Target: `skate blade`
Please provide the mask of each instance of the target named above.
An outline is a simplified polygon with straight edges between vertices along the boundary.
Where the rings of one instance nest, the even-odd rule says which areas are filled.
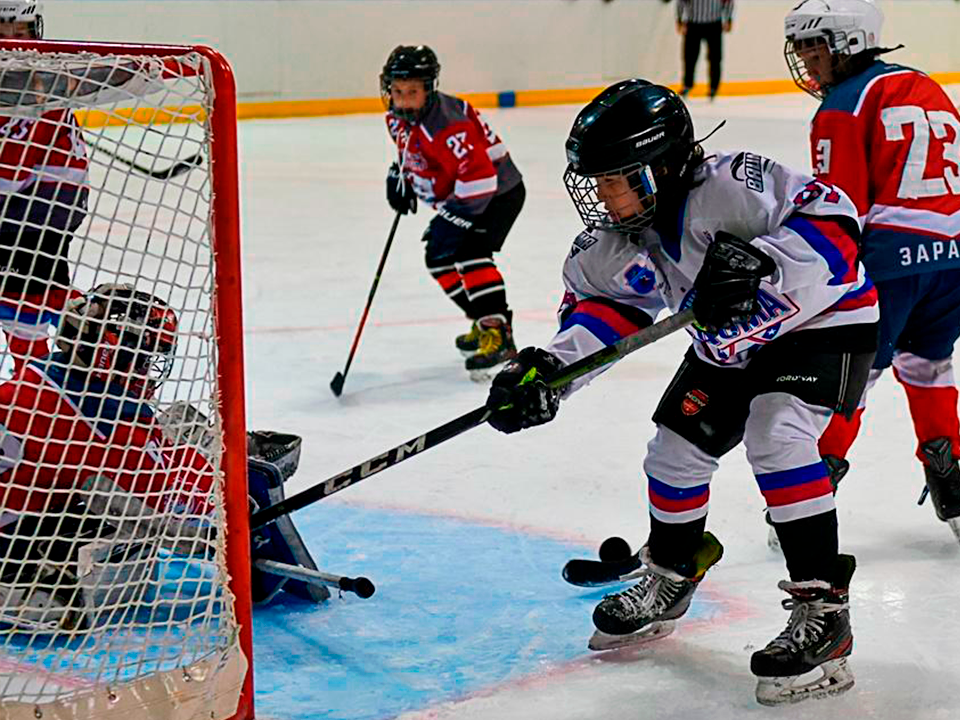
[[[604,651],[629,647],[633,647],[646,644],[670,635],[675,630],[675,620],[667,620],[653,623],[634,633],[623,635],[612,635],[596,630],[588,643],[588,649],[595,651]]]
[[[946,521],[958,541],[960,541],[960,517],[952,518]]]
[[[853,687],[855,679],[847,664],[847,658],[840,659],[826,662],[805,675],[770,678],[759,678],[756,690],[756,698],[759,703],[766,706],[774,706],[797,703],[809,699],[820,699],[828,696],[841,694]],[[821,673],[820,677],[804,682],[801,679],[817,672]]]

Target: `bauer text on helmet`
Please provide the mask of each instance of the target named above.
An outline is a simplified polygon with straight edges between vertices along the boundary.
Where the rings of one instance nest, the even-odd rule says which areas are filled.
[[[43,4],[34,0],[0,0],[0,39],[41,39],[43,35]]]
[[[658,201],[668,200],[685,192],[689,178],[702,153],[694,138],[693,124],[688,111],[680,97],[670,89],[638,79],[619,82],[605,90],[578,113],[566,143],[568,166],[563,179],[570,196],[586,227],[629,233],[642,230],[653,222]]]

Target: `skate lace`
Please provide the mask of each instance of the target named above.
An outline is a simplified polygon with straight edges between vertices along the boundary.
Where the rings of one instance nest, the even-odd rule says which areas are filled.
[[[649,569],[643,569],[636,576],[640,578],[637,584],[621,593],[615,595],[630,614],[642,614],[655,617],[661,614],[671,607],[682,589],[682,583],[672,580]]]
[[[781,601],[783,608],[792,611],[786,627],[769,645],[781,648],[792,653],[802,650],[819,639],[824,631],[827,614],[841,611],[850,607],[848,602],[833,602],[823,597],[806,598],[793,594],[798,585],[806,584],[781,581],[777,587],[791,593],[791,597]],[[823,583],[809,583],[812,587]]]

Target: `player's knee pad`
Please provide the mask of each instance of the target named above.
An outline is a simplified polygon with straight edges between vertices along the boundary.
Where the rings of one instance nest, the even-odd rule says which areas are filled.
[[[899,352],[894,355],[893,364],[898,380],[903,383],[923,387],[941,386],[946,387],[951,387],[955,386],[952,357],[936,360],[931,360],[906,352]]]
[[[257,567],[256,560],[263,559],[318,570],[311,555],[289,515],[282,515],[277,520],[254,531],[251,538],[252,572],[252,600],[259,605],[269,603],[282,589],[300,598],[314,602],[321,602],[329,598],[329,592],[325,587],[266,573]],[[249,457],[248,462],[249,493],[253,511],[266,508],[283,500],[285,496],[283,485],[284,479],[280,468],[272,463]]]
[[[808,403],[789,393],[772,392],[759,395],[752,401],[745,431],[744,442],[748,460],[756,473],[775,472],[784,468],[803,467],[819,462],[821,458],[817,442],[830,422],[833,413],[830,408]]]

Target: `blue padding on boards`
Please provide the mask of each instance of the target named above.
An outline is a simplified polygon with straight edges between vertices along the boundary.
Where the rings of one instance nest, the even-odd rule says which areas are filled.
[[[498,107],[504,108],[509,107],[516,107],[516,93],[513,91],[500,92],[497,97],[498,101]]]
[[[508,529],[446,518],[357,508],[330,503],[296,513],[296,523],[322,571],[367,576],[376,584],[376,595],[364,601],[349,593],[318,606],[287,598],[253,613],[255,685],[258,715],[277,718],[379,720],[451,700],[525,676],[549,672],[565,662],[588,654],[586,642],[593,630],[590,613],[607,589],[586,590],[565,584],[559,573],[568,558],[590,556],[596,550]],[[687,618],[712,616],[718,609],[695,601]]]

